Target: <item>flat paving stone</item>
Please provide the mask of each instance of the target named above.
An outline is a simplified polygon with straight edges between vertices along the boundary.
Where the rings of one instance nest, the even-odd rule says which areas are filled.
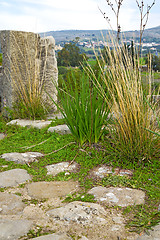
[[[45,199],[57,197],[61,197],[65,196],[71,192],[76,190],[78,186],[76,182],[72,181],[55,181],[53,182],[34,182],[27,185],[26,187],[28,191],[29,196],[30,196],[37,199]]]
[[[20,153],[15,152],[11,153],[5,153],[1,155],[1,158],[5,159],[7,161],[12,161],[19,164],[23,164],[30,163],[36,161],[36,158],[39,157],[43,157],[44,155],[38,152],[32,152]]]
[[[3,219],[5,220],[0,219],[0,240],[18,240],[20,236],[26,235],[31,228],[32,224],[32,222],[27,220],[11,220]]]
[[[47,117],[47,119],[63,119],[64,117],[62,113],[52,113],[54,114],[49,114]]]
[[[9,187],[17,186],[18,185],[27,182],[25,181],[31,180],[31,176],[28,174],[26,170],[22,169],[14,169],[6,171],[0,173],[0,188]]]
[[[25,206],[26,205],[22,202],[20,197],[13,194],[8,193],[0,192],[0,214],[3,215],[9,215],[16,214],[16,215],[21,213],[23,210]]]
[[[70,165],[70,163],[68,162],[62,162],[60,163],[54,164],[46,166],[47,170],[47,175],[49,175],[56,176],[58,173],[63,172],[72,172],[76,170],[79,166],[77,163],[74,163]]]
[[[67,234],[63,233],[62,234],[58,234],[54,233],[54,234],[47,235],[38,237],[31,240],[72,240],[72,238],[68,237]]]
[[[104,166],[94,168],[94,169],[90,171],[90,175],[93,175],[94,177],[103,178],[107,176],[109,174],[113,175],[126,176],[131,177],[133,174],[134,173],[130,170],[126,169],[114,168],[114,169],[113,171],[113,167],[109,166],[102,165]]]
[[[97,224],[106,224],[107,222],[106,218],[107,214],[107,213],[103,207],[98,204],[94,203],[87,203],[83,202],[75,201],[67,204],[63,207],[58,208],[47,211],[47,215],[51,217],[53,217],[54,220],[58,221],[75,222],[79,224],[83,224],[84,225],[92,223]]]
[[[99,186],[97,187],[95,187],[88,191],[89,194],[93,194],[96,200],[103,202],[109,205],[117,205],[123,207],[136,204],[144,204],[145,198],[145,194],[143,191],[135,189],[127,188],[112,187],[108,188]]]
[[[65,125],[60,125],[52,127],[51,127],[47,130],[50,132],[55,132],[63,135],[64,134],[71,134],[71,132],[67,125],[63,124]]]
[[[51,124],[52,121],[46,120],[48,121],[42,120],[28,120],[20,119],[17,119],[13,120],[7,123],[7,125],[14,125],[16,124],[23,127],[29,126],[27,127],[34,127],[40,129],[45,127]]]
[[[145,234],[141,236],[140,236],[135,240],[160,240],[160,224],[156,225],[154,228],[153,226],[153,230],[149,230],[148,233],[149,231],[149,235]]]

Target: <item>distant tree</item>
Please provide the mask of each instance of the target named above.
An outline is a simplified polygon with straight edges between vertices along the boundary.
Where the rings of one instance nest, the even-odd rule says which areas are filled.
[[[70,66],[75,67],[80,65],[80,62],[82,62],[85,56],[86,58],[86,55],[84,54],[80,54],[80,50],[78,46],[76,46],[76,43],[70,42],[72,43],[65,44],[62,50],[58,52],[58,55],[57,62],[59,66],[66,66],[66,67]]]
[[[160,71],[160,57],[155,55],[153,55],[152,60],[152,66],[154,71]]]
[[[160,56],[157,56],[152,54],[151,56],[151,60],[152,68],[154,71],[160,71]],[[148,55],[149,54],[147,54],[144,59],[145,59],[146,63],[147,65],[148,63],[148,58],[149,60]]]

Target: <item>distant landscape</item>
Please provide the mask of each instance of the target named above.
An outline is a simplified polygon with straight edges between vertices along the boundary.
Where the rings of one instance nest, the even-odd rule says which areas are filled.
[[[93,47],[91,46],[98,47],[104,47],[105,43],[106,36],[108,35],[109,31],[110,30],[63,30],[61,31],[53,31],[42,33],[39,34],[42,36],[53,36],[56,42],[56,46],[62,47],[68,42],[78,39],[78,46],[82,49],[90,49]],[[156,26],[158,27],[150,28],[145,30],[143,36],[143,52],[146,53],[149,51],[152,53],[156,53],[159,52],[160,54],[160,26]],[[139,31],[137,30],[135,31],[126,31],[121,33],[124,37],[125,40],[128,44],[133,40],[137,45],[139,41]],[[116,31],[112,33],[116,35]]]

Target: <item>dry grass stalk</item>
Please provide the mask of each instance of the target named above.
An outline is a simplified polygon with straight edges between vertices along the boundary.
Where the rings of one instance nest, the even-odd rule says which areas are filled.
[[[41,74],[41,61],[40,63],[41,55],[41,49],[39,49],[39,40],[38,35],[35,35],[33,41],[35,46],[32,49],[27,38],[22,37],[21,42],[23,48],[19,46],[19,43],[13,33],[12,35],[13,43],[15,51],[12,55],[12,57],[8,56],[10,63],[11,67],[6,74],[7,76],[9,75],[11,79],[11,83],[14,90],[15,94],[13,101],[14,106],[16,106],[24,108],[22,111],[26,112],[26,117],[33,118],[35,119],[37,114],[38,109],[43,112],[45,112],[45,104],[43,100],[43,89],[45,81],[46,60],[43,67],[43,74]],[[47,51],[46,55],[47,56]]]
[[[146,96],[144,92],[141,76],[141,73],[138,66],[139,62],[136,58],[136,54],[133,58],[126,48],[123,43],[121,47],[111,36],[112,43],[114,47],[112,50],[108,47],[106,47],[106,53],[109,59],[110,64],[108,66],[101,52],[101,60],[97,57],[98,62],[101,74],[101,82],[105,83],[105,87],[110,91],[110,98],[106,97],[104,88],[96,77],[92,68],[88,65],[87,71],[94,80],[95,84],[96,84],[108,105],[112,106],[114,113],[116,117],[116,121],[114,125],[114,130],[111,134],[116,149],[117,146],[117,151],[125,151],[125,155],[131,156],[137,154],[145,155],[145,153],[150,151],[153,142],[155,137],[151,133],[146,131],[146,129],[150,129],[151,131],[155,131],[155,121],[152,110],[149,106],[146,100]],[[149,102],[151,99],[151,75],[148,80],[147,89],[147,93],[150,97]]]

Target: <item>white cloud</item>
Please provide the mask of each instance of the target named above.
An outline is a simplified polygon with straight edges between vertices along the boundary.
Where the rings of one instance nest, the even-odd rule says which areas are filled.
[[[4,14],[0,14],[0,22],[4,21],[3,22],[3,26],[0,27],[0,30],[16,30],[27,31],[36,32],[36,20],[34,16],[29,16],[18,15],[20,16],[12,15],[12,16],[6,12],[2,13]]]
[[[0,2],[1,7],[8,7],[12,5],[7,2],[1,1],[3,2]]]
[[[107,4],[105,0],[41,0],[13,0],[7,1],[3,0],[0,4],[0,23],[1,21],[0,29],[9,29],[40,32],[53,30],[74,29],[108,29],[109,26],[98,9],[98,5],[107,15],[111,20],[112,25],[115,30],[116,28],[116,19],[113,13]],[[139,29],[139,12],[137,8],[135,0],[125,0],[120,12],[120,22],[122,30]],[[157,8],[159,7],[154,7],[151,11],[147,27],[160,25],[160,14]],[[155,10],[158,12],[155,15]]]

